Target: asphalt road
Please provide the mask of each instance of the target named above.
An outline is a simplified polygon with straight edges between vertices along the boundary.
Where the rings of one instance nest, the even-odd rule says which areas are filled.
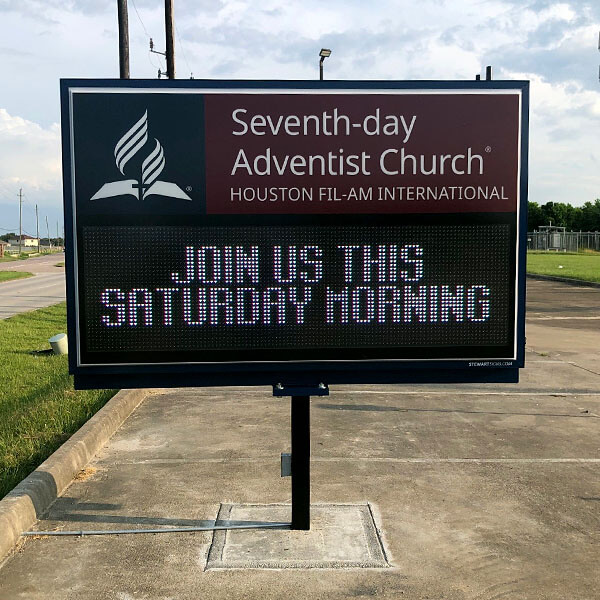
[[[4,319],[19,313],[28,311],[58,303],[65,299],[65,282],[64,267],[55,267],[57,263],[64,262],[64,253],[49,256],[0,264],[0,270],[7,271],[24,271],[34,273],[33,277],[0,283],[0,319]]]
[[[7,262],[0,262],[0,271],[24,271],[36,274],[47,273],[55,273],[64,268],[56,267],[57,263],[64,263],[66,255],[62,252],[23,260],[19,260]]]

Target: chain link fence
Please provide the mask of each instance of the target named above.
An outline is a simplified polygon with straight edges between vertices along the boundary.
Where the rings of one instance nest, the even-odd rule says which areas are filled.
[[[600,252],[600,232],[537,232],[528,232],[527,237],[527,250],[553,251],[568,252],[583,252],[587,250],[591,250]]]

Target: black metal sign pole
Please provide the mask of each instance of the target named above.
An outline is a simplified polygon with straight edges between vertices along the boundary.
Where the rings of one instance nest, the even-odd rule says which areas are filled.
[[[329,396],[329,387],[323,383],[311,386],[290,385],[279,383],[273,386],[273,395],[277,397],[291,396],[291,466],[292,508],[291,530],[310,530],[310,396]]]
[[[291,396],[291,443],[292,461],[291,465],[292,475],[291,485],[292,489],[292,508],[291,529],[296,530],[310,530],[310,396]]]

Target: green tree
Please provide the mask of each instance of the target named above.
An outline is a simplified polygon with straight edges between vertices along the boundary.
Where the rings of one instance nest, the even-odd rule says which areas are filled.
[[[528,204],[528,226],[527,224],[528,231],[532,231],[536,230],[539,226],[544,224],[544,215],[542,209],[538,204],[539,203],[529,201]]]
[[[600,231],[600,199],[597,199],[593,202],[586,202],[582,207],[576,207],[566,203],[561,203],[549,202],[541,206],[534,202],[528,202],[528,230],[532,231],[543,225],[552,225],[565,228],[572,231]]]
[[[580,221],[577,224],[576,229],[583,231],[600,231],[600,199],[597,199],[593,202],[586,202],[581,209]]]
[[[568,205],[563,203],[548,202],[541,207],[545,218],[545,225],[551,225],[568,228],[569,214]]]

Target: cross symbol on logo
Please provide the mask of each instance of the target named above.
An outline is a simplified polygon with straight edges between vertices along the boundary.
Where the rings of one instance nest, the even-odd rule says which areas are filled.
[[[149,187],[137,182],[131,184],[131,188],[134,190],[138,190],[138,198],[140,201],[143,200],[145,191]]]

